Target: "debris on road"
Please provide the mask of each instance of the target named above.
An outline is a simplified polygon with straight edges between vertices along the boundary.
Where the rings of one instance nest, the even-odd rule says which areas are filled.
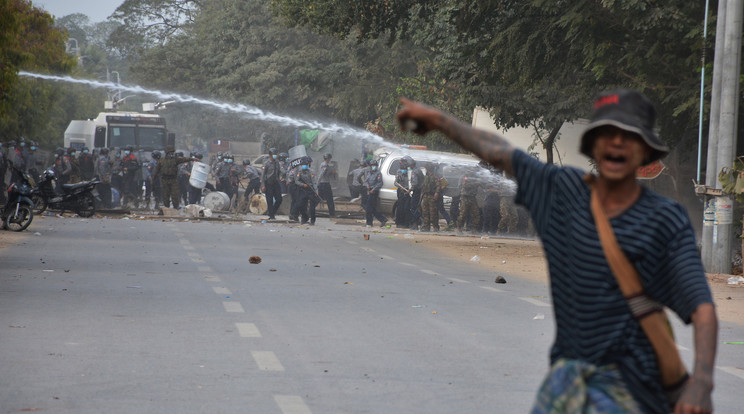
[[[249,261],[249,263],[253,264],[257,264],[261,263],[262,260],[261,257],[257,256],[253,255],[255,256],[250,256]]]
[[[504,284],[506,283],[506,279],[502,276],[500,275],[496,277],[495,282],[495,283],[500,284]]]

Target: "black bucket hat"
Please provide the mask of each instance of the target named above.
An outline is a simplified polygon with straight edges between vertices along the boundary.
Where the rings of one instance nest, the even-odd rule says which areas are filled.
[[[655,110],[651,101],[639,92],[634,90],[617,90],[600,94],[594,102],[594,110],[590,122],[581,137],[580,152],[589,157],[593,158],[592,151],[594,135],[592,131],[599,127],[609,125],[640,135],[643,140],[653,151],[648,159],[644,160],[644,165],[649,164],[663,157],[669,152],[669,148],[661,141],[653,130],[655,119]]]

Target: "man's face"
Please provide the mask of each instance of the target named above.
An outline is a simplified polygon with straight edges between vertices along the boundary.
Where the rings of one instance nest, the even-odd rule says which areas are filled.
[[[612,126],[603,126],[596,129],[592,153],[601,177],[611,180],[622,180],[630,178],[635,178],[636,170],[650,157],[652,149],[644,142],[640,135]]]

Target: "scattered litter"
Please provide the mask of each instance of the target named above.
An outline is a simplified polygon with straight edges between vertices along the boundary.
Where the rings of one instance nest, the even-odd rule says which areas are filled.
[[[275,272],[278,270],[274,268],[270,268],[269,271],[271,272]]]
[[[39,236],[43,235],[39,232],[35,232],[34,235]]]
[[[437,311],[432,311],[432,314],[437,314]]]
[[[121,219],[126,220],[130,220],[130,218],[128,217],[124,217]]]
[[[201,217],[206,217],[208,218],[212,216],[212,210],[203,206],[196,204],[190,204],[184,207],[184,213],[189,216],[194,218]]]
[[[319,265],[315,264],[317,265],[313,265],[313,267],[318,268],[321,266]]]
[[[253,264],[257,264],[261,263],[262,260],[261,257],[257,256],[253,255],[255,256],[250,256],[249,261],[249,263]]]
[[[262,224],[266,224],[267,222],[267,220],[262,220],[261,222]]]
[[[474,255],[470,260],[472,262],[478,262],[480,261],[480,257],[478,255]]]
[[[499,276],[496,277],[495,282],[495,283],[500,284],[505,284],[507,283],[505,278],[504,277],[499,275]]]
[[[412,308],[423,308],[423,306],[421,305],[412,305]]]
[[[545,315],[540,313],[539,313],[533,317],[533,320],[543,320],[545,319]]]
[[[344,284],[349,285],[353,285],[353,282],[344,282]]]
[[[54,272],[54,270],[43,270],[43,272]]]
[[[508,262],[506,260],[502,260],[502,264],[506,264]]]
[[[65,269],[64,272],[66,273],[70,272],[70,269]]]
[[[413,234],[405,234],[404,237],[406,239],[413,239],[415,238]]]
[[[479,246],[480,249],[484,249],[488,248],[488,246]]]
[[[364,239],[364,240],[368,240],[370,239],[370,235],[369,234],[365,234],[363,235]]]
[[[740,345],[744,345],[744,342],[738,341],[734,342],[724,342],[724,344],[731,344]]]
[[[488,240],[489,238],[489,236],[485,235],[481,236],[481,239],[484,240]]]
[[[738,286],[743,283],[744,283],[744,277],[740,276],[736,276],[728,278],[728,285]]]

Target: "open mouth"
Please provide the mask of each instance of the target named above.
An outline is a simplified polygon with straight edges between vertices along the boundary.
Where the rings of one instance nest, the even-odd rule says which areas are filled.
[[[612,163],[625,163],[627,160],[625,156],[608,154],[609,155],[605,155],[604,159]]]

